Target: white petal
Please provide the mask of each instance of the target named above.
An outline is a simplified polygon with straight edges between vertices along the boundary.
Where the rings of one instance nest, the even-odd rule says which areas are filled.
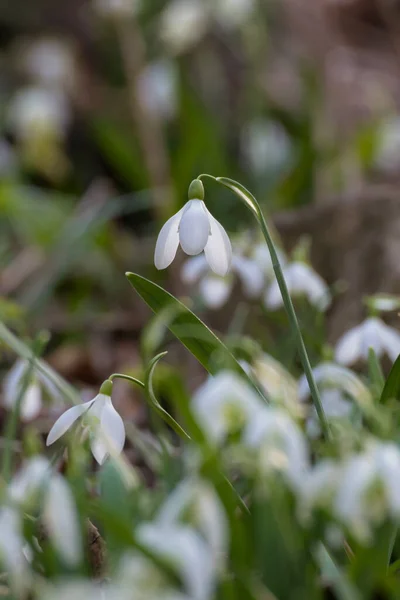
[[[349,365],[357,361],[361,357],[362,347],[362,332],[360,329],[361,326],[357,326],[344,334],[338,341],[335,352],[335,360],[340,363],[345,365]]]
[[[124,447],[125,439],[125,427],[122,419],[113,406],[110,397],[107,397],[101,412],[100,423],[100,428],[96,433],[91,443],[91,449],[94,457],[99,464],[103,464],[110,452],[120,453]]]
[[[160,270],[168,267],[175,257],[179,242],[179,225],[184,209],[182,208],[164,224],[158,236],[155,249],[154,261],[156,268]]]
[[[245,292],[250,298],[254,298],[260,295],[264,286],[264,276],[262,271],[256,262],[252,260],[239,256],[234,256],[232,260],[232,268],[236,271],[240,278]]]
[[[385,325],[383,330],[381,330],[381,336],[382,344],[386,352],[390,358],[394,362],[400,354],[400,336],[399,332],[394,329],[390,327]]]
[[[46,441],[46,445],[49,446],[61,437],[86,410],[93,404],[94,400],[73,407],[64,412],[54,424],[49,433]]]
[[[290,293],[297,294],[305,294],[311,303],[321,310],[325,310],[329,305],[331,300],[328,288],[324,280],[307,264],[299,262],[294,262],[284,268],[284,274]]]
[[[188,284],[192,284],[196,282],[209,268],[207,261],[204,255],[202,254],[191,258],[185,261],[181,271],[181,276],[183,281]]]
[[[225,230],[219,222],[207,211],[208,213],[211,230],[211,234],[205,247],[205,256],[211,268],[217,275],[224,276],[227,274],[230,268],[232,259],[232,249],[230,240]]]
[[[28,366],[28,362],[22,359],[18,359],[3,380],[3,398],[4,406],[11,409],[15,404],[17,402],[23,380],[24,375]]]
[[[219,309],[225,304],[232,290],[232,282],[213,275],[208,275],[202,279],[199,286],[200,292],[206,306],[212,309]]]
[[[204,203],[200,200],[190,200],[186,206],[179,227],[179,237],[180,243],[184,252],[190,255],[196,255],[203,251],[207,243],[210,233],[210,221]]]
[[[55,475],[50,481],[45,498],[44,511],[43,515],[45,524],[49,534],[50,539],[56,549],[67,564],[71,566],[74,566],[80,563],[82,556],[81,539],[76,508],[73,496],[68,485],[60,475]]]
[[[39,413],[41,409],[42,405],[42,395],[40,387],[36,381],[33,381],[27,388],[24,395],[21,405],[21,420],[28,421],[34,419]]]

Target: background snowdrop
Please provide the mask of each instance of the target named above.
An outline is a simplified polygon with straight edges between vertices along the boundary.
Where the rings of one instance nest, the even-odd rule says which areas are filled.
[[[300,296],[306,296],[309,302],[319,310],[323,311],[327,309],[331,302],[331,296],[327,285],[321,277],[308,264],[301,262],[293,262],[283,267],[283,272],[289,292],[293,297]],[[275,280],[267,290],[265,297],[265,304],[268,309],[275,310],[283,306],[283,301],[277,281]]]
[[[226,303],[233,289],[234,281],[232,275],[223,278],[216,275],[211,272],[205,256],[201,255],[186,260],[181,271],[183,281],[188,284],[193,284],[198,283],[199,291],[204,304],[209,308],[214,309],[219,309]],[[262,292],[264,285],[264,277],[263,273],[256,262],[246,257],[234,254],[232,258],[231,267],[231,272],[237,275],[241,282],[244,294],[250,299],[257,298]]]
[[[209,439],[218,443],[222,442],[229,434],[240,432],[255,414],[256,416],[264,405],[259,396],[237,375],[229,371],[225,371],[210,379],[196,391],[192,403],[192,410],[199,424]]]
[[[201,39],[207,30],[209,15],[207,4],[198,0],[173,0],[168,3],[161,16],[159,27],[161,38],[169,50],[173,53],[181,53],[187,51]]]
[[[22,61],[26,72],[37,84],[58,89],[70,89],[74,84],[76,72],[75,58],[72,50],[68,43],[56,38],[49,37],[36,40],[27,45],[22,54]]]
[[[335,353],[335,359],[340,363],[346,365],[352,364],[360,360],[365,361],[368,359],[369,349],[372,348],[377,356],[380,357],[386,354],[394,362],[400,353],[400,333],[393,328],[388,326],[380,319],[376,317],[369,317],[364,322],[348,331],[341,337],[337,343]]]
[[[175,64],[167,59],[160,59],[149,64],[145,67],[139,76],[137,84],[138,92],[141,102],[146,108],[157,117],[166,120],[171,119],[176,113],[178,101],[177,79],[178,75]]]

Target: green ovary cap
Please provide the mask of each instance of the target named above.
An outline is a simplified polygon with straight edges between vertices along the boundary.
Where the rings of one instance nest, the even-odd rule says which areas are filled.
[[[113,383],[111,380],[107,379],[101,385],[99,393],[102,394],[109,396],[111,396]]]
[[[204,198],[204,188],[203,183],[198,179],[194,179],[189,186],[188,195],[189,200],[195,200],[193,199],[203,200]]]

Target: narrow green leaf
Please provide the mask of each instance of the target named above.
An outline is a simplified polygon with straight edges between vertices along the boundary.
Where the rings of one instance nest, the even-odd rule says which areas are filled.
[[[136,291],[154,312],[158,314],[168,306],[176,307],[176,318],[166,323],[169,329],[195,357],[205,368],[210,374],[214,375],[223,368],[236,371],[250,383],[253,387],[257,387],[228,349],[214,333],[191,311],[171,294],[156,284],[137,274],[127,273],[127,278]],[[260,395],[265,399],[261,392],[256,388]]]
[[[334,561],[331,555],[325,546],[321,544],[317,553],[317,559],[320,565],[323,577],[332,587],[338,600],[361,600],[360,594],[354,586],[349,581],[345,573],[341,571]]]
[[[387,402],[391,399],[400,399],[400,355],[396,360],[392,367],[385,384],[379,401],[383,404]]]

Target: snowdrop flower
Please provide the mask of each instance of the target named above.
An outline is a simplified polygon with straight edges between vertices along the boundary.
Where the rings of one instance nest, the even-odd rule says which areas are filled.
[[[258,465],[261,471],[265,473],[276,471],[282,472],[294,486],[299,485],[308,466],[308,448],[303,434],[295,422],[283,410],[264,406],[262,410],[252,416],[245,430],[244,442],[248,447],[257,451],[258,455]]]
[[[216,443],[222,442],[227,435],[238,432],[248,423],[253,416],[258,414],[264,405],[259,396],[237,375],[229,371],[223,371],[213,378],[211,378],[197,390],[192,402],[193,414],[207,436]]]
[[[94,0],[94,7],[97,12],[101,16],[109,18],[127,18],[137,13],[140,7],[140,0]]]
[[[330,459],[324,459],[319,461],[316,465],[307,470],[299,484],[298,490],[299,510],[300,517],[305,520],[309,519],[313,510],[320,509],[331,511],[342,473],[340,464]]]
[[[118,581],[119,589],[112,590],[115,593],[119,591],[119,596],[111,595],[106,597],[112,600],[131,600],[133,592],[135,600],[159,600],[161,597],[164,600],[190,600],[187,595],[173,588],[171,582],[163,572],[156,566],[152,560],[137,553],[125,553],[119,564],[117,574],[114,580]]]
[[[398,447],[392,443],[374,443],[363,453],[351,457],[344,463],[340,484],[334,506],[336,514],[341,520],[362,542],[369,542],[372,526],[380,525],[385,519],[390,518],[396,520],[400,519],[400,453]]]
[[[249,257],[256,263],[263,272],[267,282],[270,283],[275,280],[275,275],[271,257],[268,247],[265,243],[260,243],[255,246],[250,253]],[[283,267],[287,264],[287,260],[285,254],[278,247],[277,252],[278,258],[281,265]]]
[[[220,309],[227,301],[233,288],[234,282],[233,277],[220,277],[210,272],[208,263],[204,255],[189,258],[184,264],[182,270],[182,279],[185,283],[190,284],[199,283],[199,289],[201,297],[207,307],[214,309]],[[239,255],[233,255],[231,265],[231,271],[237,274],[241,281],[244,293],[249,298],[255,298],[260,295],[264,286],[264,276],[262,271],[258,265],[250,259]]]
[[[216,582],[215,564],[213,556],[207,543],[200,535],[188,526],[178,525],[167,525],[160,526],[159,522],[142,524],[136,530],[136,535],[139,542],[150,551],[169,563],[175,569],[182,580],[188,595],[193,600],[209,600],[213,594]]]
[[[68,88],[73,84],[75,76],[75,70],[74,57],[68,44],[58,39],[46,38],[42,38],[37,40],[26,48],[23,58],[25,68],[29,75],[33,78],[40,84],[62,88]]]
[[[244,154],[247,158],[249,165],[255,173],[262,175],[266,172],[278,171],[290,162],[292,153],[292,148],[290,140],[284,129],[279,123],[263,119],[256,119],[248,124],[243,130],[242,139],[242,145]]]
[[[20,139],[25,139],[38,134],[49,134],[58,138],[63,138],[70,120],[70,111],[64,94],[57,90],[38,87],[29,87],[20,90],[11,102],[8,116],[10,124],[13,128]]]
[[[328,420],[347,418],[352,412],[354,407],[350,401],[340,389],[323,389],[320,393],[320,398],[325,415]],[[307,420],[307,433],[312,438],[318,437],[321,433],[320,422],[315,407],[312,407],[312,411]]]
[[[45,495],[43,514],[43,521],[52,543],[59,554],[68,565],[72,567],[78,565],[82,559],[82,549],[80,532],[77,512],[74,499],[70,489],[68,485],[62,476],[58,474],[54,474],[50,480]]]
[[[204,250],[208,264],[215,273],[221,276],[226,275],[230,267],[232,252],[230,240],[224,229],[220,224],[208,211],[203,201],[204,195],[203,184],[198,180],[194,180],[189,187],[189,200],[183,208],[166,222],[159,233],[155,250],[155,265],[157,269],[163,269],[169,266],[175,257],[179,244],[186,253],[193,256],[199,254]]]
[[[359,360],[368,360],[369,348],[372,348],[378,357],[387,354],[393,363],[400,353],[400,333],[396,330],[388,326],[380,319],[376,317],[369,317],[364,322],[348,331],[340,338],[336,346],[335,357],[338,362],[347,365],[354,363]]]
[[[163,119],[170,119],[176,114],[178,100],[177,95],[177,74],[175,65],[171,60],[163,59],[147,65],[138,77],[137,86],[139,97],[141,102],[152,114]]]
[[[37,417],[41,410],[43,403],[43,390],[53,399],[60,399],[60,393],[56,387],[40,370],[32,371],[29,382],[26,386],[20,407],[20,416],[23,421],[29,421]],[[30,368],[29,361],[19,358],[3,380],[3,403],[6,408],[10,410],[14,408],[24,388],[25,380],[27,374]]]
[[[157,517],[157,521],[161,526],[176,523],[187,523],[199,530],[209,545],[215,560],[221,561],[227,550],[228,542],[228,524],[224,509],[215,491],[207,482],[191,477],[181,482],[169,496],[162,506]]]
[[[371,310],[381,312],[389,312],[394,311],[400,309],[400,296],[388,294],[378,294],[368,297],[365,301],[367,305]]]
[[[264,353],[256,357],[251,366],[253,372],[257,380],[261,385],[271,402],[282,403],[293,416],[299,415],[299,408],[297,398],[297,382],[283,365],[268,354]]]
[[[162,13],[159,27],[162,38],[164,42],[172,52],[177,53],[185,52],[192,47],[202,38],[206,31],[209,19],[209,11],[206,3],[200,0],[171,0]]]
[[[48,435],[46,443],[47,447],[52,444],[67,432],[78,419],[84,415],[89,416],[89,425],[91,432],[91,449],[94,457],[99,464],[103,464],[110,453],[121,453],[125,442],[125,429],[123,420],[112,405],[111,396],[112,383],[108,380],[100,387],[100,393],[91,401],[72,407],[60,416],[53,426]]]
[[[0,560],[10,574],[12,587],[19,591],[21,594],[26,587],[29,575],[28,568],[28,563],[24,554],[24,549],[25,541],[23,536],[22,517],[17,509],[6,506],[0,507]]]
[[[307,297],[310,303],[320,310],[323,311],[327,309],[331,301],[330,293],[326,284],[322,278],[307,264],[300,262],[293,262],[283,267],[283,272],[289,292],[291,296],[298,296],[303,295]],[[283,301],[277,280],[275,280],[266,292],[265,301],[266,307],[272,310],[275,310],[283,306]]]
[[[19,471],[14,476],[8,488],[8,493],[13,502],[17,503],[26,508],[27,508],[37,495],[37,493],[49,479],[51,475],[51,467],[48,460],[41,456],[35,456],[25,463]]]
[[[240,26],[248,19],[254,9],[254,0],[217,0],[214,6],[215,16],[219,22],[220,21],[223,26],[233,28]]]

